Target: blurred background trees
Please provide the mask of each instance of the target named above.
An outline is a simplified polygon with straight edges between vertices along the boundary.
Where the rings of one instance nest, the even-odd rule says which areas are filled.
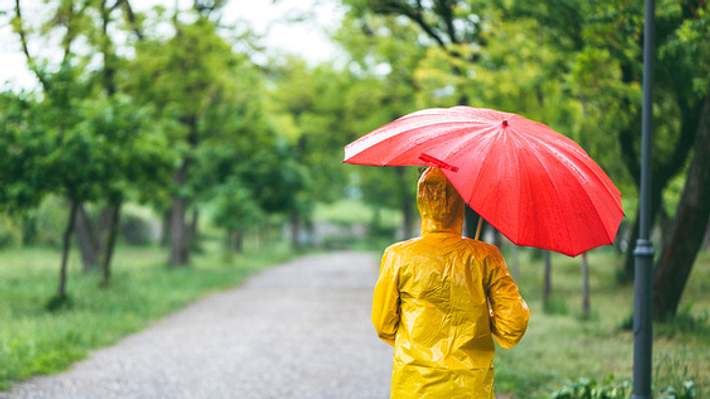
[[[191,252],[202,251],[216,233],[228,252],[283,236],[295,249],[315,245],[348,246],[355,242],[381,243],[417,235],[418,225],[414,196],[416,168],[358,168],[341,165],[342,146],[382,124],[417,109],[465,104],[516,112],[544,122],[575,139],[598,161],[622,190],[627,217],[617,241],[619,281],[630,282],[636,227],[641,65],[641,8],[636,2],[526,1],[476,1],[342,0],[337,28],[329,33],[340,52],[330,61],[313,62],[294,54],[271,52],[247,23],[224,23],[225,1],[194,1],[178,9],[170,4],[139,12],[131,0],[48,0],[46,12],[27,18],[24,1],[16,0],[2,11],[38,83],[31,91],[7,87],[0,94],[0,242],[4,245],[54,245],[62,248],[57,299],[66,297],[66,262],[72,242],[76,242],[86,272],[102,270],[102,285],[109,285],[112,256],[117,243],[165,243],[167,265],[189,266]],[[710,91],[709,5],[702,1],[662,2],[658,6],[658,72],[656,76],[653,209],[658,255],[656,298],[659,320],[673,316],[698,252],[706,242],[709,212],[705,152],[708,123],[702,119]],[[36,43],[52,43],[53,49],[35,54]],[[500,244],[501,237],[492,232],[486,238]]]

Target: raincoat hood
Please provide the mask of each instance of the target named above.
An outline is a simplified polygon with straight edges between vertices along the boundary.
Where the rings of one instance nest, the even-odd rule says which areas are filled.
[[[421,176],[418,182],[417,205],[421,218],[421,229],[422,235],[434,233],[448,233],[460,236],[462,234],[462,230],[464,219],[464,201],[440,169],[435,167],[429,167]]]

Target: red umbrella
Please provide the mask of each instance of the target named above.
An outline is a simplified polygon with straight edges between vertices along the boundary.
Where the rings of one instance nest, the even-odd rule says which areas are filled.
[[[604,172],[578,144],[548,127],[515,114],[486,109],[459,106],[447,109],[426,109],[402,117],[364,136],[345,147],[345,163],[380,166],[436,166],[442,168],[448,178],[472,209],[517,245],[537,247],[575,256],[595,247],[612,243],[623,216],[620,192]]]

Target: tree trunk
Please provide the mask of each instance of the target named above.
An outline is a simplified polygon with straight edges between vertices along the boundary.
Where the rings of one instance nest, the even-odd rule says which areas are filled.
[[[189,263],[189,232],[186,223],[187,200],[181,193],[176,193],[173,198],[172,205],[170,212],[170,246],[169,265],[174,267],[185,266]],[[175,176],[175,182],[178,189],[184,186],[187,180],[187,175],[189,164],[188,159],[184,159]]]
[[[583,281],[582,288],[582,318],[587,321],[590,317],[590,295],[589,274],[589,270],[588,257],[586,252],[581,255],[581,269]]]
[[[687,103],[688,96],[680,95],[676,97],[681,115],[680,134],[677,140],[672,144],[673,152],[663,160],[656,160],[652,163],[653,175],[651,186],[650,217],[650,228],[654,228],[656,218],[662,205],[662,195],[664,190],[675,176],[683,170],[701,125],[704,114],[703,109],[706,99],[695,104]],[[640,180],[639,160],[636,154],[635,147],[629,130],[625,130],[626,133],[619,136],[624,162],[628,170],[638,185]],[[620,276],[620,282],[629,283],[633,281],[634,273],[635,258],[633,254],[638,236],[639,225],[638,210],[637,210],[625,259],[624,269]]]
[[[189,227],[189,237],[190,247],[195,250],[199,252],[200,247],[199,226],[199,210],[195,208],[192,210],[192,214],[191,221]]]
[[[552,289],[552,273],[551,256],[550,251],[543,250],[544,264],[544,270],[543,293],[543,309],[547,309],[549,304],[549,300],[551,295]]]
[[[664,207],[661,207],[659,211],[659,222],[661,242],[661,248],[665,247],[669,241],[671,236],[671,233],[673,225],[673,219],[669,216]]]
[[[112,220],[113,211],[112,207],[109,205],[102,208],[99,215],[97,222],[96,222],[94,231],[98,248],[100,254],[104,248],[101,248],[103,243],[100,238],[106,237],[111,226]]]
[[[241,253],[243,250],[243,242],[244,232],[241,230],[237,230],[232,233],[231,240],[231,249],[237,253]]]
[[[107,237],[104,256],[102,260],[102,279],[101,286],[105,287],[109,286],[111,274],[111,264],[119,228],[120,226],[121,202],[119,201],[111,206],[112,215]]]
[[[306,217],[304,223],[304,227],[306,234],[306,245],[312,248],[315,244],[315,224],[312,219],[312,217]]]
[[[403,218],[403,238],[406,239],[412,238],[414,235],[414,221],[413,208],[411,202],[404,198],[401,205],[401,209]]]
[[[162,247],[166,247],[170,244],[171,240],[170,236],[171,224],[171,209],[173,208],[169,208],[163,212],[163,216],[161,226],[160,240],[160,244]]]
[[[395,171],[397,179],[400,203],[400,207],[402,214],[402,221],[403,239],[408,239],[414,237],[414,228],[413,199],[410,197],[406,179],[405,170],[403,167],[396,167]]]
[[[694,144],[694,156],[690,166],[681,198],[676,214],[675,221],[669,238],[663,247],[656,266],[653,295],[653,307],[654,319],[660,321],[666,320],[675,316],[683,292],[702,242],[706,228],[710,220],[710,151],[710,95],[705,101],[703,115],[699,124]]]
[[[82,203],[78,203],[74,224],[75,235],[80,253],[84,272],[85,271],[89,271],[96,270],[99,263],[99,256],[100,246],[98,243],[97,238],[90,219]]]
[[[291,244],[292,248],[297,249],[301,247],[300,234],[300,224],[301,226],[300,216],[297,210],[293,209],[290,213],[289,217],[289,221],[291,232]]]
[[[515,281],[519,281],[520,277],[520,250],[518,246],[512,243],[512,266],[511,273]]]
[[[79,208],[79,203],[74,200],[70,200],[70,211],[65,231],[63,237],[63,248],[59,276],[57,295],[57,299],[61,301],[66,300],[67,271],[68,261],[71,243],[71,236],[73,232],[78,206]]]

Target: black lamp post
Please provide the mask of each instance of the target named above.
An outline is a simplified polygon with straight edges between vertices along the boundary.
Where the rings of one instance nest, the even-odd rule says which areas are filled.
[[[649,237],[650,224],[651,156],[652,116],[652,91],[654,55],[654,19],[655,9],[654,0],[645,0],[644,24],[643,73],[642,141],[641,148],[640,226],[639,234],[634,253],[635,257],[634,303],[633,322],[634,343],[633,360],[633,390],[632,399],[651,399],[652,365],[652,338],[651,297],[654,249]]]

